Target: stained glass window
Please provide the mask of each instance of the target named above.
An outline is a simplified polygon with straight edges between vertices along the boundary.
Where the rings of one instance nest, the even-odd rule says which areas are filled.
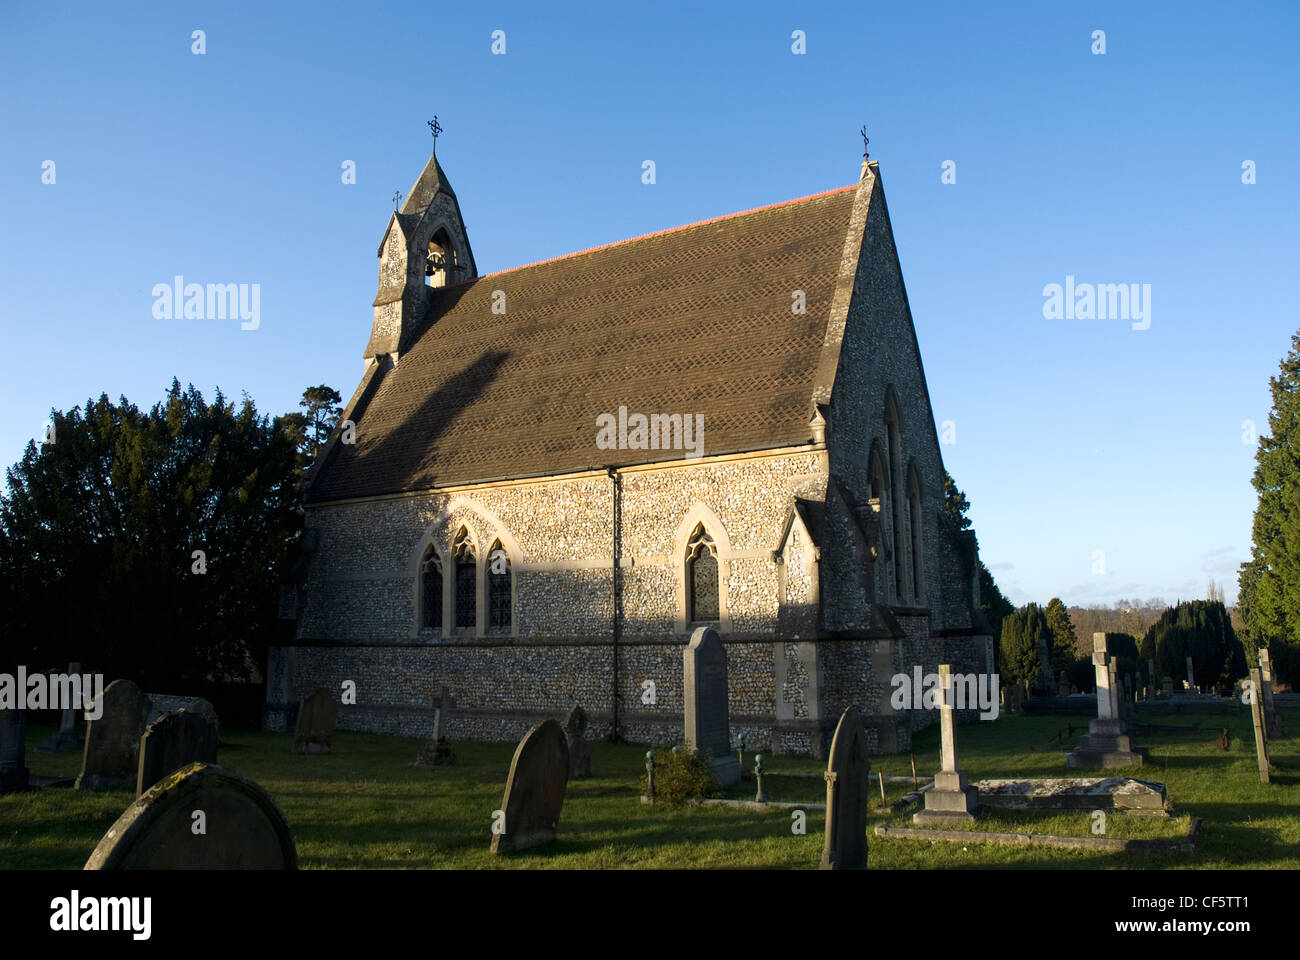
[[[488,586],[489,626],[492,631],[508,633],[511,627],[511,570],[508,556],[498,540],[488,553]]]
[[[441,559],[431,546],[426,554],[421,566],[422,582],[422,605],[423,611],[422,626],[440,633],[443,625],[443,571]]]
[[[473,543],[467,531],[463,529],[457,536],[453,550],[455,558],[455,626],[459,629],[475,629],[477,621],[477,575],[476,556]]]

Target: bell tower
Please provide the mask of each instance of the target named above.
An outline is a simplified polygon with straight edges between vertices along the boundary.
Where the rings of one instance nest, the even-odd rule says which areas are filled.
[[[393,211],[378,250],[379,264],[378,292],[373,302],[374,314],[372,332],[363,356],[368,362],[388,356],[395,364],[427,323],[432,322],[437,289],[477,278],[477,272],[457,199],[436,157],[436,140],[442,129],[436,117],[428,123],[433,136],[433,152],[400,208]]]

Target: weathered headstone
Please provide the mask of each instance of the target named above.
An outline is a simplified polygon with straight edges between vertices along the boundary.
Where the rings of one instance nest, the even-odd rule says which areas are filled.
[[[1090,769],[1136,766],[1143,765],[1146,751],[1133,747],[1120,713],[1120,701],[1116,683],[1115,664],[1107,649],[1105,634],[1100,632],[1093,635],[1094,646],[1093,661],[1096,679],[1098,717],[1090,723],[1089,732],[1083,736],[1074,750],[1066,754],[1066,767]]]
[[[591,744],[585,739],[588,722],[585,712],[580,705],[572,709],[566,721],[565,732],[569,756],[569,779],[591,777]]]
[[[728,686],[728,663],[726,651],[712,625],[696,628],[685,651],[683,668],[685,701],[684,721],[686,746],[691,750],[711,753],[714,778],[723,786],[739,782],[741,772],[739,763],[730,753]]]
[[[181,710],[202,715],[212,726],[219,736],[219,718],[213,705],[205,699],[199,697],[156,694],[148,693],[150,708],[148,723],[152,723],[164,715]]]
[[[183,709],[162,716],[148,725],[141,739],[136,792],[138,797],[171,772],[196,762],[215,764],[217,757],[218,730],[206,716]]]
[[[1147,699],[1155,699],[1157,686],[1159,681],[1155,669],[1155,660],[1149,658],[1147,661],[1148,666],[1147,685]]]
[[[26,711],[21,709],[0,709],[0,794],[25,790],[29,783],[29,771],[25,764],[26,734]]]
[[[296,844],[284,815],[270,795],[253,781],[215,765],[195,763],[169,774],[133,802],[106,833],[85,864],[86,869],[297,869]]]
[[[331,692],[324,688],[317,688],[314,692],[303,700],[299,709],[293,744],[293,752],[317,754],[330,752],[331,741],[337,719],[337,705]]]
[[[1187,679],[1187,684],[1189,692],[1196,693],[1193,668],[1193,661],[1191,655],[1185,658],[1186,663]]]
[[[431,739],[421,751],[414,765],[419,766],[434,766],[455,763],[455,755],[448,740],[443,734],[444,726],[448,723],[452,701],[446,685],[441,687],[434,714],[433,730]]]
[[[78,706],[74,704],[67,704],[61,712],[59,729],[50,735],[39,748],[44,751],[57,752],[62,749],[82,747],[83,737],[77,732],[77,722]],[[68,676],[76,676],[81,674],[81,663],[69,663]]]
[[[1262,687],[1263,703],[1268,739],[1279,739],[1285,735],[1280,713],[1276,709],[1272,684],[1271,654],[1266,646],[1258,650]]]
[[[869,764],[865,729],[857,709],[850,706],[842,715],[834,733],[825,778],[827,784],[825,834],[824,846],[820,864],[820,869],[861,869],[867,866],[867,843],[866,830],[869,789]]]
[[[967,782],[965,773],[959,770],[955,734],[955,713],[954,694],[950,664],[940,664],[938,670],[940,683],[936,693],[940,701],[941,768],[935,775],[933,787],[924,794],[925,802],[924,809],[914,814],[912,822],[923,825],[934,825],[974,819],[979,803],[978,789]]]
[[[1164,698],[1172,697],[1174,694],[1174,683],[1171,677],[1163,677],[1161,684],[1161,691]]]
[[[1262,685],[1262,676],[1259,668],[1252,668],[1249,675],[1253,686],[1251,697],[1249,697],[1257,756],[1257,763],[1260,783],[1270,783],[1270,763],[1268,750],[1266,721],[1263,708]]]
[[[1044,633],[1038,637],[1039,672],[1035,682],[1035,690],[1049,695],[1053,685],[1053,681],[1050,660],[1050,637]]]
[[[150,705],[149,698],[131,680],[119,679],[109,684],[100,697],[103,703],[94,705],[101,711],[99,719],[88,719],[81,772],[75,783],[76,789],[91,790],[135,787],[137,781],[140,739],[143,735]]]
[[[504,812],[503,833],[493,833],[490,850],[496,854],[520,850],[548,843],[554,840],[566,790],[569,767],[568,749],[564,734],[557,721],[549,719],[532,728],[519,743],[512,760],[501,807]]]

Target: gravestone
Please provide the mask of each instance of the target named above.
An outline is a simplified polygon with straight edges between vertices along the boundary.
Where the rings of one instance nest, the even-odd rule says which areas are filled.
[[[569,767],[568,749],[563,730],[555,720],[549,719],[532,728],[519,743],[512,760],[501,808],[504,813],[504,833],[495,833],[495,825],[490,849],[493,854],[522,850],[554,841],[566,790]]]
[[[866,830],[869,789],[869,765],[865,729],[856,707],[848,707],[841,716],[833,736],[825,778],[827,784],[825,833],[824,846],[820,864],[821,869],[861,869],[867,866],[867,845]]]
[[[1270,779],[1266,721],[1263,708],[1262,685],[1262,676],[1259,667],[1250,670],[1250,679],[1253,685],[1252,695],[1249,697],[1257,756],[1257,763],[1260,783],[1269,783]]]
[[[1193,668],[1193,661],[1191,655],[1185,658],[1186,663],[1187,679],[1187,684],[1189,692],[1196,693]]]
[[[955,719],[954,696],[950,665],[942,664],[938,668],[940,684],[937,693],[940,703],[941,770],[935,774],[933,787],[924,793],[924,809],[913,815],[913,822],[922,825],[936,825],[973,820],[979,803],[978,789],[967,782],[965,773],[959,770],[955,737]]]
[[[1285,735],[1280,713],[1276,709],[1272,680],[1271,658],[1268,647],[1263,647],[1258,650],[1262,686],[1263,704],[1268,739],[1280,739]]]
[[[569,756],[569,779],[591,777],[591,745],[585,738],[588,722],[587,717],[581,706],[574,706],[566,721],[565,732]]]
[[[1034,692],[1040,691],[1048,696],[1053,686],[1053,681],[1050,663],[1050,636],[1046,634],[1041,634],[1038,639],[1039,673],[1035,679]]]
[[[62,709],[60,719],[60,726],[58,730],[51,734],[39,748],[44,751],[57,752],[62,749],[82,747],[83,739],[76,729],[78,709],[77,705],[69,704]],[[68,676],[81,675],[81,664],[75,662],[68,665]],[[89,696],[89,692],[85,692],[84,696]]]
[[[730,742],[728,691],[728,663],[726,651],[713,625],[696,628],[684,653],[684,683],[685,701],[684,720],[686,745],[691,751],[711,753],[714,779],[723,786],[739,782],[741,772],[738,760],[730,755]]]
[[[0,794],[25,790],[29,783],[29,771],[25,764],[26,734],[26,711],[22,709],[0,709]]]
[[[131,681],[119,678],[105,688],[96,707],[102,711],[98,719],[88,719],[81,772],[75,783],[75,789],[92,790],[135,787],[138,776],[139,749],[150,707],[149,698]]]
[[[218,735],[215,725],[204,715],[182,709],[162,716],[148,725],[141,739],[136,792],[138,797],[170,773],[196,762],[216,764]]]
[[[334,731],[337,718],[337,705],[331,692],[324,688],[317,688],[314,692],[303,700],[299,709],[293,744],[293,752],[314,754],[329,753],[332,735]]]
[[[448,740],[443,734],[444,726],[449,725],[450,711],[452,703],[447,687],[443,685],[440,691],[434,714],[433,730],[431,739],[421,751],[414,764],[418,766],[434,766],[455,763],[455,755]]]
[[[1104,633],[1093,633],[1094,648],[1093,659],[1096,678],[1098,717],[1090,723],[1089,733],[1082,736],[1076,748],[1066,755],[1066,766],[1072,768],[1099,769],[1142,765],[1147,751],[1133,747],[1120,713],[1121,707],[1116,681],[1116,665],[1108,651]]]
[[[1165,698],[1174,696],[1174,684],[1172,678],[1166,677],[1162,679],[1162,694]]]
[[[1147,699],[1154,699],[1156,696],[1156,691],[1158,682],[1158,678],[1155,669],[1155,664],[1154,659],[1148,659],[1147,692]]]
[[[215,765],[195,763],[169,774],[135,800],[107,831],[85,864],[85,869],[235,869],[296,870],[297,866],[296,846],[287,821],[275,801],[255,782]]]
[[[1058,684],[1058,696],[1064,697],[1070,695],[1071,686],[1067,677],[1066,671],[1062,670],[1059,675]]]
[[[213,727],[219,737],[219,718],[213,705],[205,699],[197,697],[155,694],[146,694],[150,700],[150,711],[147,723],[153,723],[165,714],[183,710],[202,715]]]

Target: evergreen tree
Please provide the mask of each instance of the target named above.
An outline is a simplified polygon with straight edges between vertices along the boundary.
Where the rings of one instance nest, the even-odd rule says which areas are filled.
[[[1037,604],[1031,603],[1015,611],[1003,620],[1000,646],[1001,656],[1001,672],[1004,683],[1024,682],[1029,689],[1037,685],[1040,671],[1039,649],[1041,638],[1050,642],[1050,633],[1045,616]]]
[[[979,562],[980,606],[987,623],[995,628],[1016,610],[1014,605],[1005,598],[988,568],[981,558]],[[968,515],[970,502],[945,469],[943,476],[945,497],[944,502],[945,514],[957,532],[968,529],[973,525]],[[997,651],[1000,654],[1000,644]]]
[[[325,440],[337,425],[342,414],[341,395],[334,389],[326,385],[319,385],[305,389],[299,405],[304,411],[301,422],[304,445],[303,453],[307,455],[309,462],[315,460]]]
[[[250,399],[237,408],[218,392],[210,406],[192,386],[184,391],[175,380],[163,401],[145,413],[122,398],[116,405],[103,396],[65,414],[54,411],[54,443],[29,444],[22,460],[8,470],[8,492],[0,501],[0,660],[46,669],[78,659],[88,671],[132,679],[146,689],[182,688],[190,682],[250,677],[274,635],[280,578],[292,561],[302,523],[298,502],[299,469],[294,445],[279,423],[258,414]]]
[[[1060,598],[1052,598],[1046,607],[1045,614],[1052,641],[1052,651],[1051,655],[1053,672],[1057,674],[1062,670],[1067,670],[1076,661],[1080,659],[1074,627],[1067,607]]]
[[[1272,402],[1268,434],[1259,436],[1256,454],[1256,467],[1252,482],[1259,497],[1253,522],[1251,559],[1240,567],[1238,605],[1253,663],[1259,647],[1268,646],[1275,665],[1275,679],[1285,682],[1300,683],[1300,331],[1292,337],[1291,349],[1281,363],[1279,373],[1269,380]]]
[[[1194,676],[1198,686],[1218,686],[1232,683],[1246,675],[1245,651],[1232,626],[1230,617],[1224,605],[1216,601],[1192,601],[1180,603],[1167,611],[1149,630],[1140,649],[1153,650],[1159,671],[1177,681],[1186,676],[1186,657],[1191,656]]]

